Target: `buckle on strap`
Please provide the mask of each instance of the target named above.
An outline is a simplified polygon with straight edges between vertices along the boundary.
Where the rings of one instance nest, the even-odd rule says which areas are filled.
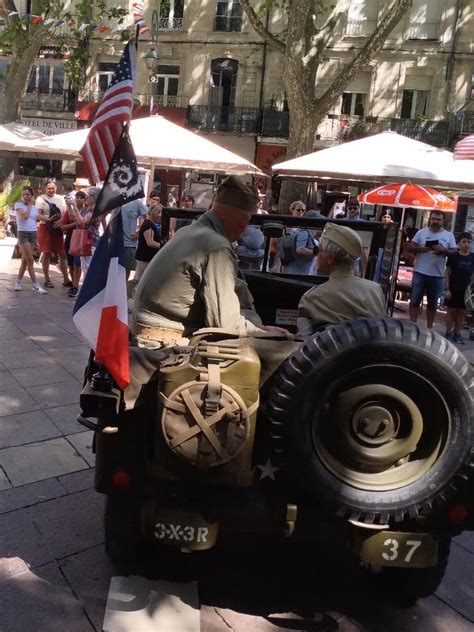
[[[220,361],[215,358],[208,358],[207,364],[208,382],[206,393],[204,411],[206,416],[209,416],[218,412],[221,395],[220,366]],[[210,354],[218,352],[218,348],[213,346],[209,345],[207,350]]]

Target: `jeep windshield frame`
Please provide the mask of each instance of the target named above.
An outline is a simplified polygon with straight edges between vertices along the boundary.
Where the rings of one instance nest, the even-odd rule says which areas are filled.
[[[294,280],[312,285],[324,283],[328,276],[316,275],[302,275],[284,272],[275,272],[268,269],[271,241],[273,237],[265,234],[265,224],[280,224],[282,229],[299,227],[314,230],[323,230],[326,223],[333,223],[349,227],[357,232],[364,233],[371,233],[370,247],[368,247],[368,263],[365,273],[365,278],[372,279],[374,274],[379,249],[383,248],[383,253],[380,278],[379,282],[383,291],[387,313],[392,314],[394,309],[397,280],[398,263],[399,259],[402,239],[402,234],[398,223],[394,222],[387,227],[382,222],[361,220],[353,221],[342,219],[324,219],[309,217],[295,217],[290,215],[272,214],[253,214],[250,224],[261,227],[265,237],[265,244],[264,257],[261,272],[251,271],[250,275],[270,275],[275,278]],[[170,232],[170,219],[194,220],[207,211],[203,209],[188,209],[172,207],[162,207],[162,239],[168,239]],[[249,275],[249,271],[245,271],[245,276]]]

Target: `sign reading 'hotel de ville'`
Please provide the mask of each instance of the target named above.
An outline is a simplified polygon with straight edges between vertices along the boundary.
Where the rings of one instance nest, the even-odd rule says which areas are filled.
[[[35,117],[28,117],[22,116],[22,122],[23,124],[42,132],[48,135],[52,135],[77,130],[77,121],[68,119],[55,119]]]

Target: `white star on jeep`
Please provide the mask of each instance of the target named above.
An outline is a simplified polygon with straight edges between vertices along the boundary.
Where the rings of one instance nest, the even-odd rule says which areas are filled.
[[[262,465],[255,466],[261,470],[260,480],[261,480],[268,477],[269,478],[273,480],[275,480],[275,475],[274,477],[275,472],[279,470],[280,468],[272,466],[270,459],[267,459],[266,464]]]

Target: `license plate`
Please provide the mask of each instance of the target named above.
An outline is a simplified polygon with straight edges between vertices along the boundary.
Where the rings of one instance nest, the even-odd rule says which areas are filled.
[[[155,518],[153,528],[153,538],[158,542],[172,545],[191,550],[204,550],[213,547],[217,539],[218,528],[218,524],[206,522],[201,515],[178,511],[170,510],[168,511],[159,511],[155,514]]]
[[[360,558],[364,562],[380,566],[408,567],[417,568],[431,567],[436,565],[438,556],[438,541],[428,534],[382,531],[364,540],[360,552]]]

